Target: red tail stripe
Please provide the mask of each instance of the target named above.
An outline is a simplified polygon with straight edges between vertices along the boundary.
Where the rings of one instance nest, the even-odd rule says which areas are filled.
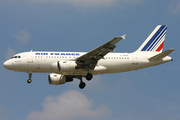
[[[164,40],[159,47],[158,47],[156,51],[158,52],[162,50],[164,44]]]

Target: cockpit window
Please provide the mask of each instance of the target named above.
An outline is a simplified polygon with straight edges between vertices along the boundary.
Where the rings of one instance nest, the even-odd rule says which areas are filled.
[[[21,58],[21,56],[13,56],[12,59],[15,58]]]

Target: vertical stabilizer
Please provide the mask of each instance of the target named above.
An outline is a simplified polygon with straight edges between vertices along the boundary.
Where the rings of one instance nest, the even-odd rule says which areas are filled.
[[[163,47],[166,34],[167,29],[167,25],[158,25],[148,37],[144,42],[138,49],[136,52],[162,52]]]

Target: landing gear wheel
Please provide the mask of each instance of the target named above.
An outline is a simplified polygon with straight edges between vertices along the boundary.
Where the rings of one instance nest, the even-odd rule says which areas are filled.
[[[83,82],[80,82],[79,87],[81,89],[82,89],[87,85]]]
[[[89,72],[86,76],[86,78],[89,82],[93,77],[94,76],[90,73]]]
[[[32,77],[32,73],[30,72],[28,72],[29,76],[29,80],[28,78],[27,83],[31,84],[30,83],[32,82],[31,77]]]
[[[28,79],[27,82],[28,83],[30,84],[32,81],[31,79]]]

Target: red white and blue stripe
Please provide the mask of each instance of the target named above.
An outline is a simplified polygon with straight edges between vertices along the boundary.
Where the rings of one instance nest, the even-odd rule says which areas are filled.
[[[165,38],[167,29],[167,25],[158,25],[154,30],[149,36],[139,49],[141,51],[157,52],[161,52],[163,48]]]

